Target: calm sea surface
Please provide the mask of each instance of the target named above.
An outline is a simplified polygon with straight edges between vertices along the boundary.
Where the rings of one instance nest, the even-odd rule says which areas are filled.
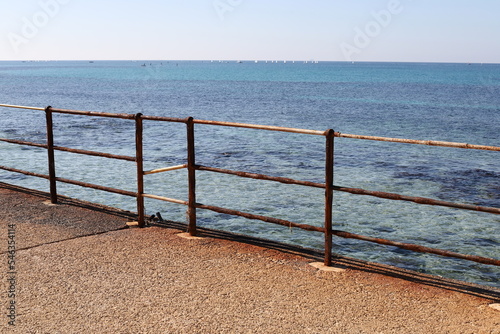
[[[500,65],[480,64],[379,63],[227,62],[123,61],[97,62],[0,62],[0,103],[44,107],[50,105],[57,108],[181,117],[325,130],[331,128],[342,133],[404,138],[464,142],[474,144],[500,146]],[[376,142],[340,138],[335,141],[335,184],[484,206],[500,207],[500,161],[498,152],[494,152]],[[498,215],[422,205],[335,192],[334,229],[481,256],[500,258],[500,219]],[[324,180],[324,137],[196,125],[197,164],[319,182]],[[198,171],[198,202],[319,226],[323,224],[323,192],[319,189],[252,180]],[[413,252],[358,241],[334,238],[334,253],[487,285],[499,286],[500,268]],[[134,133],[132,121],[77,117],[55,114],[55,145],[133,155]],[[132,163],[56,152],[58,176],[135,191],[135,167]],[[199,210],[199,225],[322,249],[323,235]],[[185,125],[145,121],[145,170],[185,164]],[[0,137],[45,143],[43,112],[0,108]],[[0,165],[47,174],[46,153],[43,149],[0,143]],[[146,176],[146,193],[187,200],[187,178],[184,170]],[[66,195],[135,211],[134,199],[64,184],[58,184],[59,192]],[[147,199],[146,214],[161,212],[165,219],[184,221],[186,207]],[[47,180],[0,171],[0,181],[47,191]]]

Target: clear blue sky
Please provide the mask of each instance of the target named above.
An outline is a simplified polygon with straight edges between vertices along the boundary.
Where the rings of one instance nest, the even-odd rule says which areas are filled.
[[[117,59],[208,60],[212,59],[265,60],[395,61],[450,62],[500,62],[500,0],[494,0],[231,0],[24,0],[20,1],[0,0],[0,60],[30,60]]]

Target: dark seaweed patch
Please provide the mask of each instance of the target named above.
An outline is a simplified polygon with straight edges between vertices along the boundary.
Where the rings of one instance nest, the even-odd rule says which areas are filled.
[[[414,167],[408,167],[408,170],[398,172],[394,173],[394,178],[398,179],[417,180],[428,181],[436,183],[440,185],[440,189],[433,194],[436,198],[448,201],[455,201],[479,205],[496,207],[500,206],[500,173],[493,171],[481,169],[470,169],[447,173],[441,172],[429,169],[424,173],[422,165]]]

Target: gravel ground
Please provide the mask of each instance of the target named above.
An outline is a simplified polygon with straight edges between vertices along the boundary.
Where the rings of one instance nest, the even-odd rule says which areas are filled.
[[[0,245],[2,278],[8,271],[7,260],[8,225],[14,223],[16,246],[16,327],[8,325],[7,308],[12,298],[8,298],[9,282],[5,279],[0,283],[2,312],[0,332],[7,333],[280,333],[500,333],[500,312],[488,305],[500,302],[500,291],[489,287],[483,287],[340,257],[336,264],[345,268],[343,272],[325,272],[310,266],[322,255],[298,248],[218,232],[202,231],[202,239],[186,239],[179,236],[184,226],[170,222],[162,227],[122,229],[131,217],[129,213],[69,200],[55,206],[44,204],[47,199],[45,194],[17,189],[0,183]]]

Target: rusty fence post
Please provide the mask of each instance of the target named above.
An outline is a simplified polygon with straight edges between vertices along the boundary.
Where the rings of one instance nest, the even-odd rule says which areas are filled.
[[[188,172],[188,185],[189,189],[188,210],[188,215],[189,219],[188,226],[188,231],[191,236],[195,236],[197,232],[196,227],[196,180],[195,149],[194,129],[194,125],[193,118],[189,117],[186,122],[187,128],[187,154],[188,162],[187,166]]]
[[[143,154],[143,129],[142,114],[138,112],[135,116],[135,125],[136,155],[137,177],[137,201],[138,221],[139,227],[145,227],[144,198],[143,196],[144,192],[144,187]]]
[[[325,233],[324,231],[325,241],[325,255],[324,262],[325,266],[331,266],[332,262],[332,221],[333,199],[333,184],[334,162],[334,131],[330,129],[325,132],[326,140],[325,172],[325,218],[324,225]]]
[[[51,105],[45,108],[46,120],[47,143],[48,161],[49,176],[50,190],[50,198],[52,204],[57,204],[58,201],[57,194],[56,176],[55,167],[54,141],[53,134],[53,125]]]

